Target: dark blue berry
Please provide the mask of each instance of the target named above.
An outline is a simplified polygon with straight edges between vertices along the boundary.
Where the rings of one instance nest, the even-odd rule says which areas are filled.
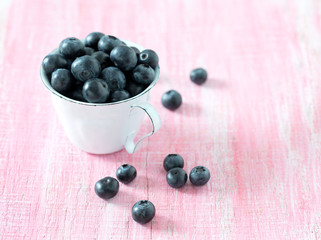
[[[182,102],[182,99],[181,94],[174,90],[169,90],[163,94],[161,99],[162,105],[166,108],[170,110],[175,110],[180,106]]]
[[[103,70],[105,68],[109,66],[112,66],[113,64],[110,59],[110,56],[106,53],[102,51],[98,51],[94,52],[91,56],[95,58],[99,61],[101,65],[101,69]]]
[[[197,68],[193,70],[192,70],[190,74],[190,77],[191,81],[199,85],[203,84],[207,79],[207,73],[205,69],[201,68]]]
[[[126,79],[124,73],[116,67],[108,67],[104,69],[101,74],[101,78],[105,80],[106,84],[107,83],[110,90],[113,91],[121,89],[124,89],[126,85]]]
[[[71,71],[73,75],[76,79],[84,82],[86,80],[98,77],[101,71],[101,66],[98,60],[95,58],[91,56],[86,55],[76,59],[72,64],[71,67]]]
[[[98,49],[99,51],[103,51],[109,54],[112,50],[114,48],[120,45],[124,45],[124,43],[122,41],[115,37],[110,35],[105,35],[99,40],[98,45]]]
[[[110,53],[110,58],[114,65],[124,71],[129,71],[135,68],[135,67],[137,63],[137,56],[134,50],[131,48],[127,46],[116,46]]]
[[[124,100],[130,98],[130,94],[125,90],[115,90],[115,91],[111,93],[110,101],[112,102],[116,102]]]
[[[154,51],[150,49],[145,49],[147,50],[143,50],[139,55],[139,61],[138,59],[139,64],[146,64],[150,66],[154,69],[157,67],[159,60],[158,56],[155,51]]]
[[[58,54],[51,54],[49,55],[48,55],[43,59],[42,64],[43,69],[48,77],[51,78],[51,75],[56,69],[61,68],[68,68],[68,63],[67,61],[62,55]]]
[[[123,164],[117,169],[116,174],[117,179],[121,182],[126,184],[132,182],[135,178],[137,174],[136,168],[131,165],[127,164]]]
[[[135,82],[131,81],[127,81],[126,85],[126,89],[130,94],[133,97],[139,94],[145,90],[147,86],[145,85],[139,84]]]
[[[69,91],[74,85],[75,84],[75,80],[72,75],[70,71],[66,69],[57,69],[52,73],[51,80],[51,84],[52,86],[57,92],[62,93]]]
[[[137,56],[137,60],[139,58],[140,50],[139,49],[135,47],[131,47],[135,52]]]
[[[169,170],[166,177],[167,182],[171,187],[176,188],[180,188],[184,186],[187,181],[188,176],[184,169],[176,167]]]
[[[95,51],[93,48],[89,47],[85,47],[84,49],[85,51],[85,55],[89,55],[89,56],[93,54]]]
[[[77,86],[73,89],[69,91],[66,95],[67,97],[72,99],[75,100],[83,102],[87,102],[85,98],[83,97],[82,90],[83,86],[81,85],[79,86]]]
[[[189,175],[189,178],[192,184],[196,186],[200,186],[204,185],[209,181],[210,177],[210,172],[206,167],[202,166],[197,166],[192,169]]]
[[[102,103],[106,102],[110,92],[107,84],[104,80],[98,78],[94,78],[88,80],[84,83],[82,92],[84,97],[88,102],[93,103]]]
[[[90,47],[96,50],[98,49],[98,43],[100,39],[104,36],[104,34],[100,32],[93,32],[89,34],[88,34],[86,38],[85,39],[85,46]]]
[[[79,39],[72,37],[71,38],[67,38],[62,41],[59,46],[59,51],[64,57],[74,59],[85,54],[85,46]]]
[[[135,82],[142,84],[149,84],[153,82],[155,78],[155,72],[153,69],[153,68],[146,64],[138,64],[134,69],[132,73],[132,77]]]
[[[95,191],[96,193],[100,198],[107,199],[113,198],[118,192],[119,190],[119,183],[115,178],[111,177],[106,177],[96,182],[95,187]]]
[[[178,168],[183,168],[184,166],[184,161],[182,157],[180,155],[176,154],[170,154],[166,156],[163,163],[163,166],[166,171],[168,171],[173,168],[180,167]]]
[[[135,221],[141,224],[145,224],[149,222],[154,218],[156,211],[155,206],[150,201],[146,200],[142,200],[135,203],[132,208],[132,216]]]

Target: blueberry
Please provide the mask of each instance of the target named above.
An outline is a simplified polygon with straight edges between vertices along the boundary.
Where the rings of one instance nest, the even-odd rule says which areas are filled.
[[[169,170],[166,177],[167,182],[171,187],[176,188],[180,188],[184,186],[187,181],[188,176],[184,169],[177,167]]]
[[[74,85],[75,84],[75,80],[72,75],[70,71],[66,69],[57,69],[52,73],[51,80],[51,84],[52,86],[57,92],[62,93],[69,91]]]
[[[157,67],[159,60],[158,56],[155,51],[148,49],[144,50],[139,54],[139,61],[138,59],[139,64],[147,64],[153,68],[154,70]]]
[[[76,79],[84,82],[86,80],[98,77],[101,71],[101,66],[98,60],[95,58],[91,56],[86,55],[76,59],[72,64],[71,67],[71,71],[73,75]]]
[[[87,100],[83,97],[82,90],[83,86],[81,85],[82,86],[77,86],[73,89],[69,91],[66,95],[67,97],[72,99],[75,100],[83,102],[87,102]]]
[[[77,80],[75,80],[75,87],[81,87],[82,88],[84,84],[84,82]]]
[[[106,102],[110,92],[107,84],[104,80],[98,78],[94,78],[86,81],[83,86],[82,92],[84,97],[88,102],[93,103],[102,103]]]
[[[135,82],[142,84],[149,84],[153,82],[155,77],[155,71],[149,65],[145,64],[138,64],[134,69],[132,73],[132,77]]]
[[[108,85],[109,89],[112,91],[118,90],[120,89],[124,89],[126,85],[126,79],[124,73],[116,67],[108,67],[103,70],[101,75],[102,79],[104,79]]]
[[[111,96],[110,101],[112,102],[116,102],[124,100],[130,98],[130,94],[125,90],[115,90],[115,91],[111,93]]]
[[[98,49],[99,51],[103,51],[109,54],[112,50],[114,48],[117,46],[121,45],[125,45],[124,44],[122,41],[115,37],[110,35],[105,35],[99,40],[98,45]]]
[[[144,91],[145,90],[147,86],[145,85],[139,84],[135,82],[131,81],[127,81],[126,84],[126,89],[130,94],[132,97],[137,95]]]
[[[174,90],[169,90],[163,94],[161,99],[162,105],[166,108],[170,110],[175,110],[180,106],[182,102],[182,99],[181,94]]]
[[[132,48],[125,46],[116,46],[110,53],[110,58],[114,65],[124,71],[129,71],[135,68],[135,67],[137,63],[137,56],[135,52]]]
[[[86,38],[85,39],[85,46],[90,47],[96,50],[98,49],[98,43],[100,39],[104,36],[104,34],[100,32],[93,32],[89,34],[88,34]]]
[[[135,47],[131,47],[135,52],[137,56],[138,59],[140,52],[140,50],[139,49]]]
[[[89,55],[89,56],[93,54],[95,51],[93,48],[89,47],[85,47],[84,49],[85,51],[85,55]]]
[[[136,168],[131,165],[127,164],[123,164],[117,169],[116,174],[117,179],[121,182],[126,184],[132,182],[135,178],[137,174]]]
[[[113,64],[110,59],[110,56],[106,53],[102,51],[97,51],[95,52],[91,55],[91,56],[95,58],[99,61],[101,65],[101,69],[103,69],[109,66],[112,66]]]
[[[56,69],[61,68],[68,68],[68,63],[67,61],[62,55],[58,54],[50,54],[45,57],[42,62],[42,66],[46,74],[50,79],[51,77],[51,75]]]
[[[190,77],[191,81],[199,85],[203,84],[207,79],[207,73],[205,69],[201,68],[197,68],[193,70],[192,70],[190,74]]]
[[[72,37],[71,38],[67,38],[62,41],[59,46],[59,51],[64,57],[74,59],[85,54],[85,46],[79,39]]]
[[[74,60],[75,59],[71,59],[67,58],[66,60],[67,60],[68,65],[67,69],[70,70],[71,70],[71,66]]]
[[[196,186],[200,186],[204,185],[209,181],[210,177],[210,172],[206,167],[202,166],[197,166],[192,169],[189,175],[190,180],[192,184]]]
[[[154,218],[156,210],[155,207],[152,202],[151,202],[147,200],[142,200],[135,203],[132,208],[132,216],[135,221],[141,224],[145,224],[149,222]]]
[[[119,183],[115,178],[111,177],[106,177],[96,182],[95,187],[95,191],[96,193],[100,198],[107,199],[113,198],[118,192],[119,190]]]
[[[176,154],[170,154],[166,156],[163,162],[163,166],[166,171],[169,171],[170,169],[178,167],[179,168],[183,168],[184,166],[184,161],[182,157],[180,155]]]

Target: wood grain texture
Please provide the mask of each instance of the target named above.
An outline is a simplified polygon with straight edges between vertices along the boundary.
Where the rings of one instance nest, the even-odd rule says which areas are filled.
[[[276,0],[257,1],[251,0],[164,1],[130,0],[111,1],[50,0],[2,0],[0,30],[1,49],[0,86],[0,239],[321,239],[321,36],[321,2],[317,0],[280,1]],[[162,78],[152,91],[152,104],[159,110],[163,123],[161,130],[149,139],[145,148],[131,156],[124,151],[110,155],[97,156],[84,153],[72,146],[65,135],[52,106],[49,94],[40,81],[39,68],[42,58],[68,36],[83,38],[91,31],[99,31],[138,43],[159,53]],[[167,185],[161,160],[170,152],[182,154],[186,162],[185,170],[190,171],[195,165],[205,165],[211,170],[212,178],[206,186],[197,188],[188,183],[183,189],[175,190]],[[127,186],[121,184],[119,195],[108,201],[103,201],[95,195],[93,187],[97,180],[108,175],[114,176],[117,168],[122,163],[133,164],[138,170],[138,178]],[[157,213],[153,221],[143,226],[135,223],[131,217],[131,206],[140,199],[149,199],[156,205]],[[169,112],[160,105],[161,93],[172,88],[181,92],[184,104],[177,112]],[[202,86],[193,85],[189,80],[189,70],[199,66],[205,67],[210,75],[207,83]],[[150,125],[145,121],[146,132]]]

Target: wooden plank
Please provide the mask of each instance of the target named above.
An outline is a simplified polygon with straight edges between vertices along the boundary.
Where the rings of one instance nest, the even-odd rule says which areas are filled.
[[[321,145],[321,105],[320,66],[321,43],[320,0],[294,1],[241,1],[235,0],[167,1],[97,1],[61,1],[35,0],[32,4],[25,0],[5,0],[0,11],[0,26],[5,26],[0,32],[1,45],[0,94],[0,239],[321,239],[321,169],[320,165]],[[162,130],[149,139],[146,147],[133,156],[124,151],[110,155],[97,156],[84,153],[70,144],[51,105],[50,96],[39,79],[39,67],[44,56],[57,46],[62,39],[68,36],[83,38],[91,31],[100,31],[139,43],[158,52],[160,58],[161,78],[153,90],[151,102],[158,110],[163,120]],[[211,170],[212,178],[206,186],[197,188],[188,183],[183,189],[175,190],[167,185],[162,164],[163,158],[169,153],[180,153],[185,159],[185,169],[189,172],[195,165],[205,165]],[[119,195],[108,201],[103,201],[96,196],[93,188],[96,181],[107,175],[114,176],[116,169],[123,163],[133,164],[138,170],[138,178],[129,185],[121,184]],[[155,204],[157,213],[153,221],[143,226],[134,222],[131,217],[131,206],[140,199],[149,199]],[[174,88],[183,95],[183,106],[174,113],[161,107],[160,98],[164,91]],[[202,86],[193,85],[189,80],[190,69],[200,66],[205,67],[210,75],[207,83]],[[150,127],[147,120],[144,125],[146,131]]]

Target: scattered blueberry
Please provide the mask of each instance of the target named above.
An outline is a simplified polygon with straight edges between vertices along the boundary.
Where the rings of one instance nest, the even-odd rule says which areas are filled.
[[[85,47],[84,49],[85,51],[85,55],[89,55],[89,56],[93,54],[95,51],[93,48],[89,47]]]
[[[149,222],[154,218],[156,210],[155,207],[152,202],[151,202],[147,200],[143,200],[136,202],[132,208],[132,216],[135,221],[141,224],[144,224]]]
[[[124,71],[129,71],[135,68],[135,67],[137,63],[137,56],[134,50],[131,48],[127,46],[116,46],[110,53],[110,58],[114,65]]]
[[[72,37],[71,38],[67,38],[62,41],[59,46],[59,52],[64,56],[67,58],[71,58],[74,59],[85,54],[85,46],[79,39]]]
[[[207,79],[207,73],[205,69],[201,68],[197,68],[193,70],[192,70],[190,74],[190,77],[191,81],[199,85],[203,84]]]
[[[100,32],[93,32],[89,34],[88,34],[86,38],[85,39],[85,46],[90,47],[96,50],[98,49],[98,43],[100,39],[104,36],[104,34]]]
[[[82,92],[84,97],[88,102],[93,103],[102,103],[106,102],[110,92],[107,84],[104,80],[98,78],[94,78],[88,80],[84,83]]]
[[[52,73],[51,80],[51,84],[54,90],[55,89],[57,92],[61,93],[69,91],[74,85],[75,84],[75,80],[72,75],[70,71],[66,69],[57,69]]]
[[[111,96],[110,101],[112,102],[116,102],[121,101],[127,99],[131,97],[129,93],[125,90],[115,90],[115,91],[111,93]]]
[[[136,168],[131,165],[127,164],[123,164],[117,169],[116,174],[117,179],[121,182],[126,184],[132,182],[135,178],[137,174]]]
[[[189,178],[192,184],[196,186],[200,186],[204,185],[209,181],[210,177],[210,173],[208,169],[206,167],[202,166],[197,166],[192,169],[189,175]]]
[[[177,167],[169,170],[166,177],[167,182],[171,187],[176,188],[180,188],[184,186],[187,181],[188,176],[184,169]]]
[[[124,43],[122,41],[115,37],[110,35],[105,35],[99,40],[98,45],[98,49],[99,51],[103,51],[109,54],[112,50],[114,48],[120,45],[124,45]]]
[[[95,187],[95,191],[96,193],[100,198],[107,199],[113,198],[118,192],[119,190],[119,183],[115,178],[111,177],[106,177],[96,182]]]
[[[138,64],[134,69],[132,73],[132,77],[135,82],[142,84],[149,84],[153,82],[155,77],[155,72],[153,69],[153,68],[146,64]]]
[[[169,171],[170,169],[178,167],[179,168],[183,168],[184,166],[184,161],[182,157],[178,154],[170,154],[166,156],[163,163],[163,166],[166,171]]]
[[[109,66],[112,66],[112,63],[110,59],[110,56],[106,53],[102,51],[97,51],[95,52],[91,55],[91,56],[95,58],[99,61],[101,65],[101,69],[103,69]]]
[[[110,90],[113,91],[120,89],[124,89],[126,85],[126,79],[124,73],[116,67],[108,67],[104,69],[101,74],[102,79],[104,79],[106,83],[107,83]]]
[[[95,58],[91,56],[86,55],[76,59],[72,64],[71,67],[71,71],[73,75],[76,79],[84,82],[86,80],[98,77],[101,71],[101,66],[98,60]]]
[[[174,90],[169,90],[163,94],[161,99],[162,105],[166,108],[170,110],[175,110],[180,106],[182,102],[182,99],[181,94]]]
[[[130,94],[132,97],[137,95],[144,91],[145,90],[147,86],[145,85],[139,84],[135,82],[131,81],[127,81],[126,85],[126,89]]]
[[[48,55],[43,59],[42,64],[43,69],[48,77],[50,78],[53,71],[54,71],[59,68],[66,68],[68,67],[68,63],[67,61],[62,55],[58,54],[52,54]]]
[[[159,60],[158,56],[155,51],[148,49],[144,50],[139,54],[139,64],[147,64],[153,68],[154,70],[157,67]]]

